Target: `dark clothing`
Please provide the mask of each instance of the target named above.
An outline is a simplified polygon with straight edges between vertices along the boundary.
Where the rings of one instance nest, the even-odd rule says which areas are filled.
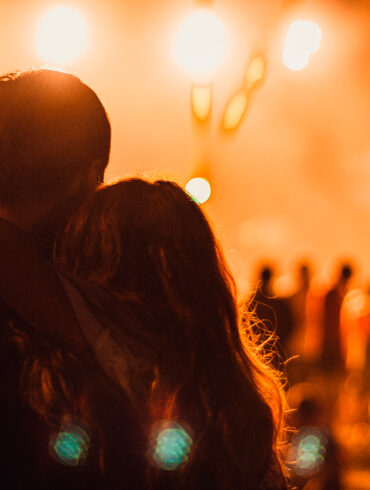
[[[323,368],[327,371],[334,371],[339,372],[344,370],[345,362],[340,327],[340,315],[343,299],[343,297],[338,286],[336,286],[326,294],[324,304],[323,327],[322,361]]]
[[[28,325],[11,312],[5,312],[1,319],[0,332],[0,382],[1,398],[0,415],[3,422],[0,441],[1,475],[4,489],[19,490],[35,488],[44,490],[64,488],[66,484],[71,488],[96,488],[91,486],[95,478],[81,478],[81,469],[62,466],[50,457],[49,450],[49,441],[51,434],[51,430],[33,410],[24,395],[22,384],[22,374],[27,355],[20,346],[17,340],[17,334],[10,326],[14,325],[20,333],[28,335],[29,341],[27,348],[40,345],[41,340],[30,330]]]
[[[20,389],[20,377],[22,369],[22,356],[13,338],[13,334],[9,325],[10,318],[16,322],[15,316],[5,306],[1,303],[0,332],[0,414],[2,425],[0,444],[1,472],[9,488],[22,489],[23,474],[29,476],[31,456],[34,452],[32,446],[32,438],[29,429],[34,426],[34,417],[32,412],[28,407],[23,405]],[[29,425],[27,421],[33,421]],[[26,431],[24,426],[29,427]]]
[[[71,305],[55,270],[29,246],[25,246],[26,235],[12,224],[0,221],[0,249],[7,254],[0,257],[1,296],[14,308],[37,325],[38,331],[29,325],[2,303],[0,311],[0,414],[3,424],[0,441],[2,488],[12,490],[25,490],[37,488],[38,490],[79,489],[113,490],[122,488],[122,481],[130,488],[144,489],[143,472],[145,453],[139,414],[133,414],[130,402],[122,389],[109,378],[81,333]],[[94,413],[90,419],[99,421],[100,427],[93,426],[89,421],[82,421],[88,426],[89,450],[85,461],[74,466],[61,463],[50,449],[50,443],[59,430],[59,423],[49,423],[31,407],[23,374],[24,367],[34,360],[41,364],[44,358],[56,359],[60,356],[66,359],[65,366],[71,370],[72,381],[93,399]],[[63,417],[74,413],[78,395],[59,417],[61,426]],[[75,364],[69,360],[71,356],[79,356]],[[122,308],[129,324],[129,313]],[[102,463],[102,451],[105,457]]]

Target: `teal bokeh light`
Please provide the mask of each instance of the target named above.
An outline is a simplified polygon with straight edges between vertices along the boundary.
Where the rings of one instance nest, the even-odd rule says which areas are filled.
[[[153,441],[152,458],[155,465],[160,468],[169,471],[176,470],[182,465],[186,463],[193,444],[193,439],[183,426],[177,423],[168,421],[159,425],[156,431],[156,434]]]
[[[78,424],[69,422],[61,426],[59,433],[53,435],[50,440],[49,445],[49,449],[52,456],[60,463],[69,466],[76,466],[85,460],[88,454],[90,443],[89,437],[86,431]]]
[[[298,432],[293,439],[289,451],[289,459],[293,463],[288,463],[295,474],[307,477],[311,477],[320,472],[321,469],[325,461],[326,447],[328,443],[327,433],[324,429],[316,427],[303,427]]]
[[[306,435],[299,441],[297,453],[297,464],[300,468],[304,470],[309,469],[313,469],[321,464],[324,460],[323,456],[323,452],[325,452],[325,448],[322,443],[318,436],[311,434]]]

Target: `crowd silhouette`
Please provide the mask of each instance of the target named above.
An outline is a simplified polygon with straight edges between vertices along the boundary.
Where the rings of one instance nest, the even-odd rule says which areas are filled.
[[[291,471],[291,482],[298,488],[312,488],[333,489],[346,488],[346,474],[353,468],[367,469],[363,454],[357,461],[355,455],[359,436],[350,441],[359,426],[364,430],[363,441],[369,441],[368,410],[370,396],[369,381],[369,343],[370,325],[368,284],[357,279],[354,265],[346,259],[334,264],[331,281],[321,273],[313,275],[312,264],[306,261],[297,263],[292,274],[295,284],[294,291],[282,296],[274,291],[274,265],[266,262],[257,266],[257,279],[251,286],[247,300],[266,329],[276,337],[277,348],[272,364],[286,375],[289,405],[293,412],[291,419],[292,434],[286,452],[286,461]]]

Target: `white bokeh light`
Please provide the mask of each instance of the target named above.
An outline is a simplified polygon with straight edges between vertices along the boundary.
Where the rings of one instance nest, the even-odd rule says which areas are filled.
[[[198,9],[184,20],[180,26],[175,37],[173,52],[175,58],[177,62],[195,81],[209,79],[224,59],[226,55],[228,47],[228,41],[224,25],[216,15],[207,9]]]
[[[194,199],[200,204],[205,203],[209,198],[211,194],[211,188],[210,184],[207,180],[203,178],[197,177],[198,178],[193,178],[188,181],[185,187],[186,192]]]
[[[320,27],[315,23],[311,21],[295,21],[290,26],[286,37],[283,58],[284,64],[290,69],[296,71],[300,70],[306,67],[312,54],[317,51],[320,45],[322,35]]]
[[[37,51],[41,58],[48,63],[56,65],[69,63],[80,57],[87,44],[87,27],[85,19],[80,12],[71,7],[60,6],[53,8],[46,12],[38,26],[36,44]]]

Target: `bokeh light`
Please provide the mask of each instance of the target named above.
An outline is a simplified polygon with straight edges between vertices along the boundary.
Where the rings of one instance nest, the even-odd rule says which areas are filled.
[[[202,204],[206,202],[209,198],[211,194],[211,186],[209,182],[205,179],[200,177],[196,177],[189,180],[185,186],[186,191],[197,203]]]
[[[262,55],[258,54],[258,55],[254,56],[250,62],[247,68],[245,79],[247,88],[252,88],[255,84],[259,82],[264,78],[266,71],[266,61]]]
[[[80,12],[71,7],[60,7],[53,8],[45,13],[38,27],[37,33],[36,46],[38,53],[45,62],[52,64],[64,64],[69,63],[77,59],[81,55],[87,44],[87,27],[85,19]]]
[[[248,105],[248,95],[247,91],[243,89],[238,92],[232,97],[227,106],[225,112],[223,120],[223,128],[227,131],[232,131],[238,127],[247,109]]]
[[[70,419],[68,422],[63,424],[57,434],[53,434],[49,443],[49,450],[54,459],[60,463],[69,466],[76,466],[85,460],[88,454],[90,443],[89,437],[85,429],[76,420]]]
[[[212,91],[210,86],[193,86],[191,92],[191,98],[192,110],[197,119],[201,121],[205,121],[210,114],[212,103]]]
[[[208,80],[226,56],[228,45],[227,35],[224,26],[218,17],[208,9],[198,9],[183,21],[179,28],[175,37],[173,52],[175,58],[178,64],[196,81]]]
[[[150,459],[153,464],[161,469],[168,471],[172,471],[177,469],[186,463],[193,444],[193,440],[188,431],[183,426],[176,422],[168,421],[164,421],[155,425],[155,429],[153,433],[149,452]]]
[[[227,105],[224,113],[222,126],[225,131],[231,131],[237,129],[246,113],[251,95],[256,87],[259,86],[265,77],[266,71],[266,62],[264,57],[260,54],[255,54],[248,64],[245,77],[244,87],[239,90],[232,96]]]
[[[312,477],[320,471],[325,460],[326,448],[328,441],[327,435],[324,429],[316,427],[302,427],[293,438],[293,439],[290,445],[288,459],[291,463],[289,465],[294,473],[301,476]]]
[[[345,308],[348,314],[353,318],[357,318],[361,316],[361,314],[367,314],[366,308],[367,304],[367,297],[364,291],[357,288],[358,289],[353,289],[349,291],[346,295],[343,300],[343,308]]]
[[[306,67],[309,61],[310,56],[319,48],[321,40],[321,29],[317,24],[311,21],[295,21],[290,25],[286,39],[283,57],[284,64],[290,69],[296,71],[300,70]]]

